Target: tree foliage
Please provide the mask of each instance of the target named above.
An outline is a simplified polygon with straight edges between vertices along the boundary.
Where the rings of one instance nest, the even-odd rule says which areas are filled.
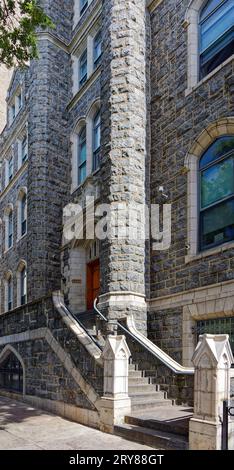
[[[37,28],[45,29],[54,27],[52,21],[44,12],[36,0],[0,0],[0,63],[4,64],[8,67],[25,65],[29,59],[38,57],[37,42]]]

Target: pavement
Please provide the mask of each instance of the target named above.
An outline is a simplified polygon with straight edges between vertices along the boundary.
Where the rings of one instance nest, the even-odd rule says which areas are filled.
[[[153,448],[129,441],[117,436],[103,433],[99,431],[67,420],[38,409],[24,403],[4,397],[0,397],[0,450],[152,450]]]

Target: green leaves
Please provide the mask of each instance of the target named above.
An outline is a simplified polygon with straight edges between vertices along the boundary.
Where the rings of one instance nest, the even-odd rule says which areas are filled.
[[[55,28],[51,20],[44,12],[36,0],[0,0],[0,63],[4,63],[7,67],[18,66],[23,67],[30,59],[38,57],[37,42],[37,36],[36,32],[38,28],[40,29]]]

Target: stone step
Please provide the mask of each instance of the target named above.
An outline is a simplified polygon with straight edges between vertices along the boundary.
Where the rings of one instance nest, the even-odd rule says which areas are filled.
[[[188,444],[187,439],[183,436],[175,436],[174,434],[168,433],[162,431],[150,429],[139,426],[127,424],[122,424],[124,425],[115,426],[114,430],[116,434],[120,436],[129,440],[144,444],[159,450],[161,449],[164,450],[168,449],[175,450],[184,450],[188,449]]]
[[[132,382],[129,382],[129,393],[131,396],[136,393],[138,394],[142,393],[143,394],[151,392],[156,392],[156,388],[155,385],[147,384],[149,383],[144,383],[132,384]],[[157,392],[158,393],[162,393],[163,398],[164,396],[164,392]]]
[[[173,405],[172,404],[171,400],[163,399],[158,398],[158,399],[153,398],[149,399],[144,399],[138,398],[138,400],[136,400],[132,399],[131,407],[132,411],[132,412],[139,411],[143,411],[147,409],[152,409],[150,410],[156,409],[159,407],[169,406]]]
[[[158,431],[168,432],[172,434],[184,436],[188,438],[189,430],[189,423],[190,417],[183,417],[175,419],[171,419],[169,418],[164,420],[160,420],[154,419],[154,415],[151,408],[147,417],[147,413],[141,416],[140,415],[136,416],[125,416],[125,423],[128,424],[155,430]],[[170,416],[170,408],[168,406],[167,414]]]
[[[148,392],[148,388],[147,386],[143,392],[139,391],[137,387],[133,392],[129,392],[129,396],[131,397],[132,403],[136,402],[137,401],[142,401],[146,400],[148,401],[152,399],[153,400],[164,400],[165,398],[165,392],[157,392],[154,390],[149,390]]]
[[[156,384],[152,384],[150,380],[148,379],[150,378],[140,377],[129,377],[129,381],[128,379],[129,384],[138,386],[139,385],[143,384],[154,385],[155,388],[156,386]]]
[[[129,364],[129,371],[138,371],[138,365],[130,363]]]
[[[142,376],[142,371],[138,371],[129,369],[129,378],[141,378]]]

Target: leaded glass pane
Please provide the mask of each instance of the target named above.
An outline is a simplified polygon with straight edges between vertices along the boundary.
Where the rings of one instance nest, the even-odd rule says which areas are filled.
[[[204,168],[204,167],[225,155],[231,151],[234,150],[234,136],[223,136],[215,141],[205,152],[200,160],[200,169]]]
[[[204,208],[220,200],[233,194],[234,192],[234,158],[231,157],[203,171],[201,175],[201,208]]]
[[[82,165],[79,169],[79,183],[81,183],[85,180],[86,176],[86,163]]]
[[[206,4],[203,8],[201,12],[200,18],[202,22],[202,20],[203,20],[224,1],[222,0],[211,0],[206,3]]]
[[[230,200],[226,202],[205,211],[201,213],[201,247],[202,249],[221,244],[234,239],[234,200]]]
[[[202,22],[201,27],[201,52],[207,49],[219,38],[227,31],[232,28],[233,24],[234,9],[234,5],[233,0],[228,0],[222,4],[219,9],[209,16],[206,20]]]

